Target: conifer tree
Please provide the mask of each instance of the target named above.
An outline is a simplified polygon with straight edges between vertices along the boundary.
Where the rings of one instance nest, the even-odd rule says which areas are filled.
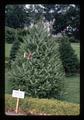
[[[60,56],[58,46],[56,42],[50,37],[52,36],[48,36],[48,33],[44,30],[42,25],[40,24],[38,25],[33,27],[28,35],[26,36],[21,44],[15,59],[16,60],[12,62],[11,69],[9,73],[9,79],[11,87],[11,91],[13,89],[20,89],[25,91],[28,96],[43,98],[60,98],[61,91],[63,90],[64,68],[63,70],[63,68],[62,63],[60,59]]]
[[[79,62],[76,54],[75,53],[75,52],[71,46],[71,44],[69,40],[69,37],[65,36],[59,40],[59,47],[60,57],[62,61],[65,71],[66,75],[72,75],[78,72],[79,72],[80,67],[79,66]]]

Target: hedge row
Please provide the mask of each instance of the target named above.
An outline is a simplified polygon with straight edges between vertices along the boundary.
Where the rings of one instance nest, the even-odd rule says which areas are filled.
[[[79,104],[75,104],[61,101],[54,99],[41,99],[35,98],[25,97],[24,99],[20,99],[19,108],[20,111],[22,111],[28,115],[31,110],[32,112],[32,114],[35,115],[39,115],[40,113],[44,114],[45,112],[45,114],[54,115],[79,115],[80,111],[80,107]],[[15,110],[16,102],[16,98],[12,98],[11,95],[5,95],[5,111],[9,111],[7,110],[11,111]]]

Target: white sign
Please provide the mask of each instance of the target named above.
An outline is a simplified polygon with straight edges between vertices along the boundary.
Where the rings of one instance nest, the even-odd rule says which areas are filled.
[[[12,96],[13,97],[20,98],[24,98],[25,92],[24,91],[14,90],[13,89]]]

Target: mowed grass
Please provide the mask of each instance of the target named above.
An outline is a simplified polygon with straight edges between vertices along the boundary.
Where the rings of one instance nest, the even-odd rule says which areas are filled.
[[[64,87],[65,93],[63,97],[65,101],[71,102],[74,103],[80,103],[80,75],[76,75],[74,76],[66,77],[64,81]]]

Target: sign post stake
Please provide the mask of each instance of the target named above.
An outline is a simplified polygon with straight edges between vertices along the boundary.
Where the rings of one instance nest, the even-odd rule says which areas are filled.
[[[18,90],[13,90],[12,95],[12,97],[16,97],[17,99],[15,112],[18,113],[19,103],[19,99],[22,98],[23,100],[25,92],[24,91],[20,91],[20,89]]]
[[[17,98],[16,108],[15,112],[16,110],[16,113],[18,113],[18,109],[19,103],[19,98]],[[20,89],[19,90],[20,92]]]

